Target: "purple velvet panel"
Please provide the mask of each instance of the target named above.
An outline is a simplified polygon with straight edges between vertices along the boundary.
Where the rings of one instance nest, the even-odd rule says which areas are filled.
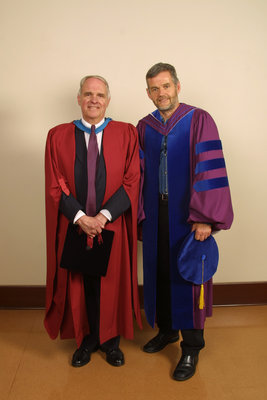
[[[142,222],[145,218],[144,208],[143,193],[144,178],[145,160],[143,157],[140,161],[141,176],[140,181],[139,204],[138,202],[138,217],[137,215],[138,220],[138,224]],[[143,152],[144,150],[144,143],[145,127],[146,125],[141,121],[137,124],[137,128],[139,135],[139,141],[140,151]]]
[[[213,293],[213,288],[212,279],[209,280],[209,281],[204,284],[204,299],[205,307],[201,310],[199,309],[200,285],[193,285],[193,289],[194,319],[194,325],[195,329],[204,329],[204,325],[206,317],[211,317],[212,315]]]

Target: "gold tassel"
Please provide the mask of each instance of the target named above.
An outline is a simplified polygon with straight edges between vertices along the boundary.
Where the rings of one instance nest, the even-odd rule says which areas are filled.
[[[199,309],[203,310],[204,306],[205,308],[204,295],[204,287],[203,283],[204,277],[204,262],[206,258],[206,256],[204,255],[202,255],[202,282],[200,290],[199,305]]]
[[[204,286],[205,285],[201,284],[200,292],[199,303],[199,309],[203,310],[201,309],[203,309],[205,305],[204,298]]]

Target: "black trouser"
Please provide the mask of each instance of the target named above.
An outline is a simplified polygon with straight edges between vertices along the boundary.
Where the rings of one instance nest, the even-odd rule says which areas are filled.
[[[157,289],[156,310],[157,324],[160,331],[167,332],[172,330],[171,294],[170,275],[169,239],[169,228],[168,205],[168,200],[159,200],[159,207],[158,230],[158,254],[157,277]],[[184,354],[198,354],[201,349],[205,346],[203,331],[202,329],[188,329],[180,331],[184,340],[181,343],[182,350]]]
[[[85,296],[87,312],[89,326],[90,330],[90,334],[85,337],[82,343],[82,346],[85,346],[91,350],[93,350],[99,343],[99,334],[100,312],[100,289],[101,277],[92,277],[84,274],[84,282]],[[101,348],[105,351],[119,347],[120,336],[116,336],[101,345]]]

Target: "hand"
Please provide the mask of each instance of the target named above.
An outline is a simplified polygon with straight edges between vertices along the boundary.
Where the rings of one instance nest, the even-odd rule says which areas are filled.
[[[97,235],[102,232],[103,227],[104,229],[104,224],[98,219],[96,217],[92,217],[85,215],[81,217],[76,221],[76,222],[87,235],[91,238],[95,237]]]
[[[104,228],[108,220],[104,215],[105,214],[102,214],[101,212],[97,214],[95,218],[101,223],[102,228]]]
[[[195,239],[200,241],[204,241],[205,240],[211,235],[212,229],[210,225],[209,224],[201,223],[194,223],[192,226],[192,230],[190,231],[195,231]]]

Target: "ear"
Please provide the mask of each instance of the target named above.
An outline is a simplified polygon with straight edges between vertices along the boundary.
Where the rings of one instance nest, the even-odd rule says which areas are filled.
[[[81,98],[79,94],[77,96],[77,101],[79,106],[81,106]]]
[[[177,93],[179,94],[181,89],[181,85],[179,81],[177,84]]]
[[[148,96],[152,101],[152,98],[148,87],[146,90]]]

